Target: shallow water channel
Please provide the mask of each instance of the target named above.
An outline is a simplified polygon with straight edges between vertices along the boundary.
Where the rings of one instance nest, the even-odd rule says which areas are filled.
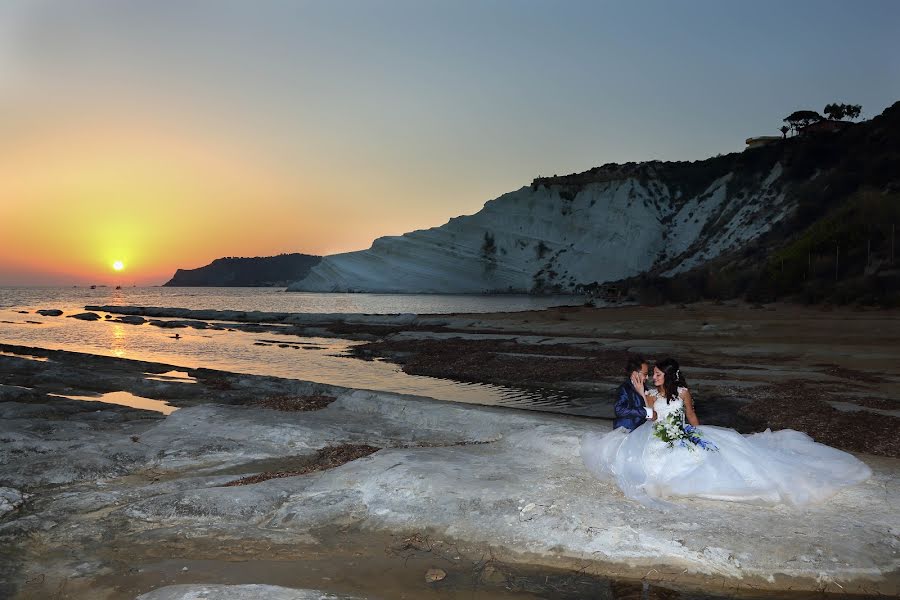
[[[631,573],[632,578],[613,578],[591,575],[585,570],[565,570],[505,563],[488,552],[473,560],[452,543],[424,535],[406,536],[356,531],[315,531],[316,545],[296,546],[292,556],[285,556],[285,549],[270,551],[260,548],[256,557],[251,546],[207,548],[201,543],[184,540],[176,550],[146,546],[131,549],[111,560],[103,560],[103,575],[61,578],[50,573],[30,578],[15,600],[33,600],[49,589],[64,590],[69,598],[101,598],[105,600],[132,600],[137,596],[163,586],[194,584],[244,585],[263,584],[298,589],[315,589],[344,598],[391,600],[525,600],[532,599],[593,600],[715,600],[736,599],[834,600],[859,596],[810,593],[755,591],[747,584],[741,590],[718,581],[686,580],[682,583],[663,582],[659,572],[651,568],[642,581],[639,574]],[[437,581],[427,581],[426,573],[437,568],[445,575]],[[220,557],[199,560],[195,555]],[[172,558],[174,554],[187,555],[192,558]]]
[[[0,341],[17,345],[79,352],[177,365],[185,369],[208,368],[231,372],[283,377],[361,389],[426,396],[441,400],[559,412],[568,412],[577,406],[577,399],[570,395],[555,391],[463,382],[406,374],[395,364],[381,360],[362,360],[350,357],[346,352],[359,342],[336,338],[289,335],[273,332],[254,333],[230,329],[229,323],[217,323],[223,329],[163,328],[146,324],[132,325],[105,319],[92,322],[63,317],[44,317],[18,314],[11,310],[0,311]],[[120,403],[111,397],[105,401]]]

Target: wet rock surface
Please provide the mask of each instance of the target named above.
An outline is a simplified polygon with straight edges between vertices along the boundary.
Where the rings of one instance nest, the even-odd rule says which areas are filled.
[[[635,351],[653,358],[674,354],[688,370],[702,421],[746,428],[797,427],[825,442],[859,452],[876,474],[868,483],[845,490],[821,506],[793,509],[683,500],[672,513],[656,513],[628,502],[614,486],[594,480],[579,463],[578,448],[583,433],[609,428],[608,422],[464,405],[296,381],[0,344],[0,485],[10,489],[9,510],[0,519],[0,597],[51,598],[65,585],[71,598],[130,599],[176,579],[163,569],[154,580],[154,559],[221,561],[220,571],[177,570],[177,581],[201,585],[232,583],[236,563],[295,560],[305,563],[342,552],[349,572],[360,554],[384,554],[383,546],[373,550],[373,536],[397,535],[404,564],[410,550],[441,558],[437,564],[419,562],[407,585],[422,585],[427,568],[445,568],[449,586],[471,578],[548,597],[562,597],[547,577],[521,578],[505,566],[514,563],[715,589],[827,590],[892,595],[898,593],[899,465],[896,457],[896,336],[891,316],[841,315],[824,317],[755,310],[744,314],[730,306],[683,307],[674,321],[671,311],[562,309],[512,315],[409,316],[405,315],[316,315],[115,307],[125,320],[174,318],[178,326],[276,332],[320,331],[325,335],[381,340],[363,358],[384,357],[434,375],[469,381],[502,378],[583,391],[605,403],[617,381],[618,357]],[[92,397],[123,390],[180,407],[169,415],[64,396]],[[341,593],[372,587],[331,587],[311,573],[304,581],[272,578],[292,593],[320,589]],[[594,594],[568,597],[615,597],[614,586],[578,580],[571,585]],[[330,458],[327,449],[364,447],[368,450]],[[637,583],[624,597],[656,597]],[[355,540],[343,551],[332,543],[345,534]],[[188,381],[161,376],[171,370],[187,371]],[[459,559],[471,561],[470,573],[460,573]],[[240,583],[261,581],[247,572]],[[838,347],[828,341],[837,335],[846,343]]]
[[[115,319],[118,322],[134,325],[141,325],[147,321],[145,318],[138,315],[126,315]]]
[[[69,315],[69,317],[81,320],[90,321],[95,321],[101,319],[100,315],[93,312],[83,312],[85,313],[80,313],[72,315]]]
[[[891,434],[900,428],[900,372],[896,370],[899,315],[894,311],[819,311],[787,305],[756,307],[719,302],[653,308],[634,306],[598,309],[572,306],[518,313],[427,315],[310,314],[251,311],[224,311],[132,306],[87,306],[126,315],[144,315],[177,319],[172,326],[222,328],[216,319],[228,320],[227,327],[246,330],[292,335],[334,336],[371,342],[351,349],[351,355],[362,360],[382,359],[399,364],[405,373],[463,382],[519,386],[567,399],[549,410],[572,415],[613,418],[613,393],[623,378],[621,369],[628,353],[639,353],[654,361],[671,355],[678,358],[688,379],[702,422],[734,428],[744,433],[787,427],[802,430],[820,441],[843,449],[900,457],[900,437]],[[296,345],[265,339],[255,343],[296,350]],[[802,389],[805,408],[801,410],[785,399],[795,396]],[[808,414],[829,414],[828,419],[809,419]],[[771,410],[782,403],[786,410]],[[870,430],[876,435],[859,435]]]
[[[122,559],[154,552],[170,557],[213,558],[227,551],[228,560],[276,558],[315,548],[335,529],[374,533],[428,532],[467,547],[456,555],[484,556],[487,552],[505,561],[640,577],[650,569],[678,582],[700,577],[726,586],[749,585],[779,589],[816,589],[840,584],[845,590],[897,593],[898,465],[895,459],[863,457],[876,474],[870,481],[842,492],[820,507],[793,509],[686,500],[669,513],[656,513],[627,501],[613,485],[595,480],[580,463],[579,444],[584,433],[610,427],[599,421],[433,401],[428,399],[318,386],[310,383],[195,371],[199,384],[145,381],[148,368],[157,373],[173,367],[98,357],[83,364],[84,357],[48,351],[49,362],[0,355],[4,384],[0,391],[0,484],[33,496],[0,521],[2,580],[10,582],[7,595],[59,584],[61,573],[84,579],[129,569]],[[167,416],[120,406],[58,398],[47,391],[74,384],[96,388],[123,387],[163,397],[182,408]],[[329,395],[336,399],[316,411],[283,411],[253,406],[253,397],[276,394]],[[293,471],[331,447],[380,447],[301,475],[267,478],[261,474]],[[47,583],[25,586],[43,573]],[[31,390],[5,395],[27,382]],[[247,485],[225,485],[247,477]]]

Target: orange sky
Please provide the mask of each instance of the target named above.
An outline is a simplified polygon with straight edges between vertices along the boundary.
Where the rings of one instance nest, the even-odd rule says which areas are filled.
[[[17,200],[3,205],[1,216],[7,231],[0,249],[0,262],[15,263],[35,272],[63,271],[86,282],[112,276],[111,263],[121,259],[127,267],[117,277],[141,283],[159,281],[172,273],[174,266],[198,266],[217,252],[232,253],[244,248],[267,247],[259,242],[270,235],[285,243],[298,229],[282,219],[274,219],[271,228],[245,229],[243,242],[229,245],[228,239],[253,219],[235,207],[246,206],[254,212],[272,210],[280,199],[289,194],[288,183],[213,141],[187,131],[167,132],[150,124],[85,119],[67,127],[54,126],[39,132],[32,129],[15,151],[0,158],[0,195]],[[287,244],[267,244],[272,250],[284,248]],[[310,247],[325,241],[310,239]]]
[[[0,198],[15,200],[0,203],[3,234],[0,243],[0,285],[4,270],[13,283],[53,281],[83,283],[159,284],[170,278],[176,268],[195,268],[223,255],[255,256],[300,251],[317,255],[368,247],[375,236],[397,233],[447,220],[440,205],[427,205],[433,214],[410,214],[410,219],[380,218],[378,202],[365,202],[366,196],[384,196],[391,184],[366,172],[342,173],[319,167],[316,178],[301,166],[293,168],[269,156],[244,136],[241,145],[221,135],[145,115],[140,119],[116,117],[110,114],[88,119],[83,113],[72,123],[52,122],[43,127],[30,127],[25,137],[0,141]],[[110,265],[119,259],[126,268],[117,274]]]

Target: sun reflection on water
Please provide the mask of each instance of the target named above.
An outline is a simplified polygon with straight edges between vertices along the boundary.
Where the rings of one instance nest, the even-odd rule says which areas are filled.
[[[111,346],[112,354],[120,358],[124,357],[127,353],[126,346],[126,337],[124,325],[115,323],[113,325],[113,334]]]
[[[236,330],[209,326],[202,330],[181,329],[180,340],[173,340],[174,334],[169,327],[159,327],[148,324],[133,325],[116,321],[101,311],[94,311],[104,317],[97,321],[47,317],[41,327],[25,325],[14,309],[0,310],[0,340],[13,345],[64,350],[180,366],[176,371],[183,372],[202,367],[230,372],[288,378],[353,388],[426,396],[442,400],[563,412],[573,409],[572,398],[555,390],[535,390],[486,384],[472,384],[404,373],[398,365],[384,360],[364,361],[349,356],[349,349],[358,342],[337,338],[320,338],[286,333],[276,336],[274,331],[263,333]],[[173,379],[171,372],[156,378],[167,382]],[[70,313],[83,312],[84,307],[75,307]],[[193,380],[187,373],[184,382]]]

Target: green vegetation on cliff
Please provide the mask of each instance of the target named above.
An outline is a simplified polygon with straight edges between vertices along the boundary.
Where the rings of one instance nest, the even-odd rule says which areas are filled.
[[[785,300],[893,306],[900,305],[900,259],[897,255],[897,227],[900,223],[900,101],[869,121],[855,124],[837,132],[811,133],[786,139],[762,147],[694,163],[675,163],[683,171],[687,165],[695,166],[688,180],[705,181],[723,170],[723,163],[732,169],[729,188],[742,189],[742,181],[756,179],[777,161],[783,166],[783,190],[797,208],[770,231],[737,250],[727,253],[685,272],[665,276],[676,265],[665,261],[646,273],[611,284],[627,296],[648,304],[715,299],[744,298],[753,302]]]

